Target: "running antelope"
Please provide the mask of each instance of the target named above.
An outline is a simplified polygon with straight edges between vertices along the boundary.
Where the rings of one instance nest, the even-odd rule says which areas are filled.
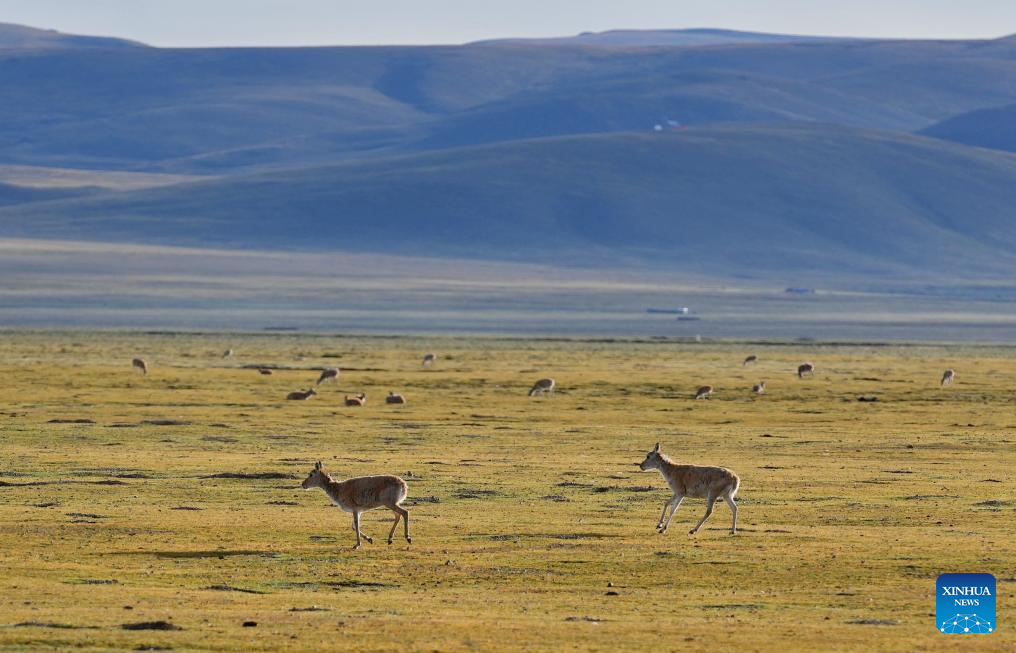
[[[538,394],[553,393],[556,385],[555,379],[549,378],[544,378],[536,381],[531,388],[527,395],[531,397]]]
[[[365,405],[367,397],[364,393],[360,393],[352,396],[346,395],[344,399],[345,403],[345,406],[361,406]]]
[[[432,353],[427,353],[429,354],[425,354],[422,360],[422,367],[430,367],[436,360],[436,355]]]
[[[814,377],[815,367],[811,362],[807,362],[798,366],[797,373],[799,378],[803,378],[805,374],[809,374]]]
[[[752,390],[755,394],[763,394],[765,391],[765,381],[761,381],[757,384],[753,385]]]
[[[734,498],[739,488],[740,478],[733,472],[725,468],[677,464],[660,451],[659,442],[639,466],[642,471],[657,469],[663,476],[674,495],[665,503],[657,529],[660,534],[666,534],[671,520],[685,497],[707,498],[707,509],[705,514],[695,527],[690,530],[690,534],[695,534],[712,513],[716,498],[722,497],[732,511],[733,518],[731,530],[731,534],[736,534],[737,508]],[[672,507],[668,518],[667,510]]]
[[[145,375],[147,375],[148,371],[148,367],[146,361],[141,358],[134,358],[132,361],[132,368],[139,371]]]
[[[405,404],[406,400],[402,394],[397,394],[390,391],[385,400],[386,404]]]
[[[954,370],[948,369],[944,372],[939,385],[944,386],[951,385],[954,379]]]
[[[361,549],[361,537],[372,544],[374,540],[360,531],[360,514],[369,510],[384,507],[394,511],[396,517],[388,537],[388,545],[392,544],[395,531],[400,519],[404,519],[404,535],[407,542],[412,543],[409,531],[409,512],[399,505],[405,500],[408,490],[407,484],[401,477],[387,475],[356,477],[339,482],[323,471],[320,460],[309,475],[302,483],[302,489],[321,488],[334,504],[353,515],[353,528],[356,534],[356,543],[353,550]]]
[[[339,369],[335,368],[327,368],[322,371],[317,380],[316,385],[320,385],[324,382],[331,380],[337,380],[340,374]]]
[[[312,388],[305,391],[296,391],[292,392],[287,395],[287,400],[306,400],[318,393]]]
[[[711,385],[706,385],[698,388],[695,394],[695,399],[703,399],[707,398],[712,394],[714,389]]]
[[[746,366],[756,363],[757,361],[757,356],[753,354],[748,356],[744,359],[742,366]]]

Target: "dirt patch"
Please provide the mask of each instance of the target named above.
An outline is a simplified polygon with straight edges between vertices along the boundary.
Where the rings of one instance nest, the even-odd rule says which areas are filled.
[[[28,621],[15,623],[13,627],[32,627],[58,629],[97,629],[97,626],[85,626],[52,622]]]
[[[297,477],[289,473],[275,472],[241,473],[224,472],[210,475],[202,476],[198,478],[205,479],[228,479],[251,480],[295,479]]]
[[[474,488],[464,488],[455,492],[454,497],[460,499],[479,499],[499,496],[503,496],[501,493],[495,490]]]
[[[205,588],[207,590],[234,592],[263,595],[261,594],[266,594],[266,592],[251,589],[241,588],[231,586],[222,584],[217,584],[215,585],[211,585]]]
[[[184,628],[163,620],[156,621],[139,622],[123,624],[121,629],[134,631],[145,630],[172,631],[180,631]]]

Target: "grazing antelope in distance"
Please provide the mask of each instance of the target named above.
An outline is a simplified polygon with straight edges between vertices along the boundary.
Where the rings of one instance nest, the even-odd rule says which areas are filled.
[[[555,379],[549,378],[544,378],[536,381],[528,392],[528,396],[531,397],[538,394],[553,393],[556,385]]]
[[[694,397],[696,400],[701,399],[705,399],[709,397],[713,392],[714,388],[710,385],[705,385],[698,388],[696,392]]]
[[[326,381],[333,380],[337,381],[339,377],[340,373],[339,369],[335,368],[327,368],[322,371],[317,380],[316,385],[319,385]]]
[[[761,381],[757,384],[753,385],[752,390],[755,394],[763,394],[765,391],[765,381]]]
[[[814,376],[815,367],[811,362],[807,362],[798,366],[797,371],[798,377],[803,378],[805,374],[809,374]]]
[[[272,375],[273,373],[271,369],[261,367],[263,368],[258,368],[259,374],[264,375]]]
[[[405,404],[406,400],[402,394],[397,394],[390,391],[385,400],[386,404]]]
[[[287,395],[287,400],[306,400],[318,393],[312,388],[305,391],[296,391],[292,392]]]
[[[229,358],[233,356],[233,349],[228,349],[223,352],[222,357],[224,359]]]
[[[146,361],[141,358],[134,358],[132,361],[132,368],[139,371],[145,375],[147,375],[148,371],[148,367]]]
[[[753,364],[757,362],[757,356],[753,354],[746,357],[743,362],[742,366],[747,366]]]
[[[740,478],[733,472],[727,468],[677,464],[660,451],[659,442],[639,466],[642,471],[658,469],[674,494],[665,504],[657,529],[660,534],[666,534],[671,520],[685,497],[707,498],[707,512],[689,533],[694,535],[711,514],[716,499],[722,497],[732,511],[733,518],[731,530],[731,535],[736,534],[737,508],[734,498],[739,488]],[[666,511],[673,505],[669,518]]]
[[[436,355],[432,353],[428,353],[423,356],[422,362],[422,367],[430,367],[436,360]]]
[[[365,403],[367,398],[364,393],[360,393],[352,396],[348,395],[345,396],[345,406],[363,406]]]
[[[940,386],[944,386],[951,385],[954,379],[954,369],[947,369],[944,373],[942,377],[940,382]]]
[[[360,513],[376,508],[385,507],[395,512],[396,517],[388,537],[388,545],[392,544],[395,531],[400,519],[404,519],[404,535],[407,543],[412,543],[409,531],[409,513],[400,505],[405,499],[409,489],[403,478],[388,475],[356,477],[339,482],[323,471],[320,460],[302,484],[303,489],[321,488],[334,504],[353,515],[353,528],[356,534],[356,543],[353,550],[361,549],[361,537],[372,544],[373,539],[360,531]]]

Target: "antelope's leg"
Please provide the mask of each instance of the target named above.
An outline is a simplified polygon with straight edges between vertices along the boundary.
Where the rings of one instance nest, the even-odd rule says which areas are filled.
[[[356,543],[353,549],[355,550],[361,548],[361,534],[359,525],[360,525],[360,512],[353,512],[353,528],[356,535]]]
[[[667,516],[667,511],[671,506],[678,498],[675,493],[671,498],[666,501],[665,502],[662,513],[657,525],[656,529],[662,529]]]
[[[669,527],[670,522],[683,500],[684,496],[677,496],[674,506],[661,531],[660,530],[661,534],[665,534]]]
[[[708,518],[711,514],[714,506],[715,501],[717,497],[714,495],[708,497],[707,509],[705,514],[695,527],[690,531],[690,534],[694,534],[698,532],[702,525]]]
[[[394,533],[399,523],[401,517],[401,513],[396,510],[396,507],[389,507],[394,513],[395,511],[396,516],[390,531],[387,541],[389,545],[393,542]]]
[[[409,512],[400,506],[396,506],[395,510],[400,514],[403,520],[404,526],[404,534],[405,538],[408,543],[413,543],[409,533]]]
[[[736,534],[737,520],[737,515],[738,509],[736,504],[733,498],[729,494],[725,494],[724,499],[726,503],[730,509],[732,513],[732,523],[731,534]]]

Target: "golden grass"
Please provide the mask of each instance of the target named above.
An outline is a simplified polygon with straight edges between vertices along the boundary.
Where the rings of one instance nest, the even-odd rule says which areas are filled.
[[[178,650],[427,650],[936,651],[958,643],[934,630],[935,578],[946,571],[989,571],[999,579],[997,632],[963,638],[963,650],[1012,651],[1016,610],[1013,474],[1016,437],[1016,351],[1010,348],[764,346],[459,339],[14,332],[0,341],[0,649],[122,650],[157,645]],[[376,542],[354,553],[350,518],[298,484],[319,458],[336,477],[390,472],[407,477],[414,544],[385,545],[389,513],[367,513],[363,528]],[[661,477],[634,467],[657,440],[676,460],[728,466],[741,475],[741,534],[729,536],[730,514],[722,503],[697,537],[686,534],[705,509],[701,500],[686,499],[665,537],[653,531],[667,493]],[[284,402],[286,392],[308,386],[322,366],[343,367],[341,380],[307,402]],[[540,376],[555,376],[559,390],[553,397],[526,398],[526,389]],[[179,631],[127,631],[122,623],[169,620]],[[340,397],[355,390],[368,393],[367,407],[345,408]],[[816,378],[799,381],[792,372],[803,359],[817,364]],[[290,367],[267,377],[239,366],[255,362]],[[222,472],[283,474],[269,479],[204,478]],[[147,378],[131,372],[130,358],[144,354],[153,369]],[[711,400],[692,401],[691,392],[705,382],[717,388]],[[383,405],[388,389],[405,393],[407,406]],[[951,389],[936,385],[947,366],[958,372]],[[441,355],[430,371],[418,365],[425,350]],[[749,386],[767,379],[767,395],[755,398]],[[741,368],[745,353],[759,354],[758,366]],[[229,346],[238,352],[232,360],[218,357]]]

